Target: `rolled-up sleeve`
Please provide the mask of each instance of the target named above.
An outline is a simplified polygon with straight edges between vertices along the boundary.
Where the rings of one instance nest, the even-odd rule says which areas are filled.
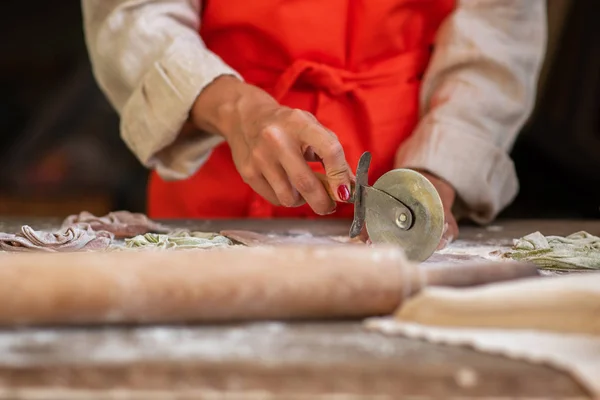
[[[514,199],[518,191],[518,182],[514,166],[509,154],[515,139],[531,114],[534,106],[539,76],[546,48],[547,27],[546,16],[546,0],[459,0],[455,10],[442,25],[436,39],[435,50],[424,78],[421,95],[421,119],[411,138],[399,149],[396,166],[427,170],[444,179],[454,186],[465,217],[479,223],[488,223]]]
[[[192,175],[206,161],[212,149],[223,141],[222,137],[195,131],[188,134],[180,134],[189,118],[189,113],[196,98],[203,88],[221,75],[234,75],[241,79],[238,73],[228,66],[216,55],[207,49],[198,32],[200,21],[200,0],[82,0],[85,36],[94,74],[99,86],[120,116],[120,130],[123,140],[144,166],[156,170],[163,178],[169,180],[184,179]]]

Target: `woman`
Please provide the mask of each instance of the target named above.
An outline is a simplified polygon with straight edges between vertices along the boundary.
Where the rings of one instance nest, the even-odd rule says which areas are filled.
[[[491,221],[517,194],[518,183],[508,151],[533,108],[546,37],[545,0],[284,0],[82,0],[86,37],[94,72],[101,88],[121,116],[121,137],[144,165],[153,170],[149,181],[148,214],[155,218],[278,217],[310,217],[316,214],[347,218],[352,216],[352,205],[347,203],[358,157],[366,150],[372,153],[370,183],[392,168],[412,168],[423,172],[436,186],[444,204],[448,229],[445,237],[451,240],[458,232],[454,215],[483,223]],[[312,171],[324,172],[335,203]]]

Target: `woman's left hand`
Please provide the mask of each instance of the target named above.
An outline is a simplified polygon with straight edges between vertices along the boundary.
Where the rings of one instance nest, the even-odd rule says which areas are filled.
[[[426,171],[416,170],[426,177],[435,187],[441,199],[444,211],[445,219],[445,224],[443,234],[437,250],[441,250],[458,237],[459,231],[457,222],[452,212],[452,208],[456,197],[456,193],[453,187],[446,181]],[[368,234],[365,227],[359,236],[363,242],[369,243]]]
[[[441,199],[444,211],[445,219],[445,225],[443,235],[437,250],[440,250],[444,248],[458,237],[459,231],[457,222],[452,212],[452,208],[454,204],[456,196],[455,189],[446,181],[432,174],[425,171],[418,171],[430,181],[436,189]]]

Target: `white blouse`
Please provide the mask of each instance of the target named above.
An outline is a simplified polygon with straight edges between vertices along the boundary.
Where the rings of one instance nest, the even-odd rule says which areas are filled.
[[[489,222],[514,199],[519,189],[513,163],[508,154],[518,133],[532,112],[547,39],[546,0],[457,0],[457,7],[442,25],[437,35],[434,53],[424,77],[421,93],[421,119],[413,134],[398,150],[396,167],[418,168],[430,171],[451,183],[456,190],[466,217],[480,223]],[[221,137],[207,134],[179,135],[194,101],[203,88],[218,76],[226,74],[242,77],[207,48],[199,34],[201,0],[82,0],[85,35],[93,70],[100,87],[121,117],[121,137],[143,165],[156,170],[165,180],[184,179],[194,174],[208,158],[212,149],[223,141]]]

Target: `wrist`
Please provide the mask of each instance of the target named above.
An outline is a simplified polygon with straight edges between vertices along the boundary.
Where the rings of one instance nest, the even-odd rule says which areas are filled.
[[[448,181],[436,174],[431,172],[430,171],[425,169],[415,168],[414,170],[420,173],[425,176],[429,179],[435,181],[436,183],[440,183],[447,186],[452,187],[452,186]]]
[[[426,170],[420,169],[414,169],[418,172],[425,176],[434,186],[438,192],[443,202],[445,207],[452,208],[456,198],[456,192],[452,184],[437,175]]]
[[[276,101],[260,88],[248,84],[230,75],[222,75],[205,87],[198,96],[191,110],[190,119],[193,125],[199,130],[223,137],[229,141],[233,127],[241,122],[242,116],[252,107],[264,105],[277,105]]]

